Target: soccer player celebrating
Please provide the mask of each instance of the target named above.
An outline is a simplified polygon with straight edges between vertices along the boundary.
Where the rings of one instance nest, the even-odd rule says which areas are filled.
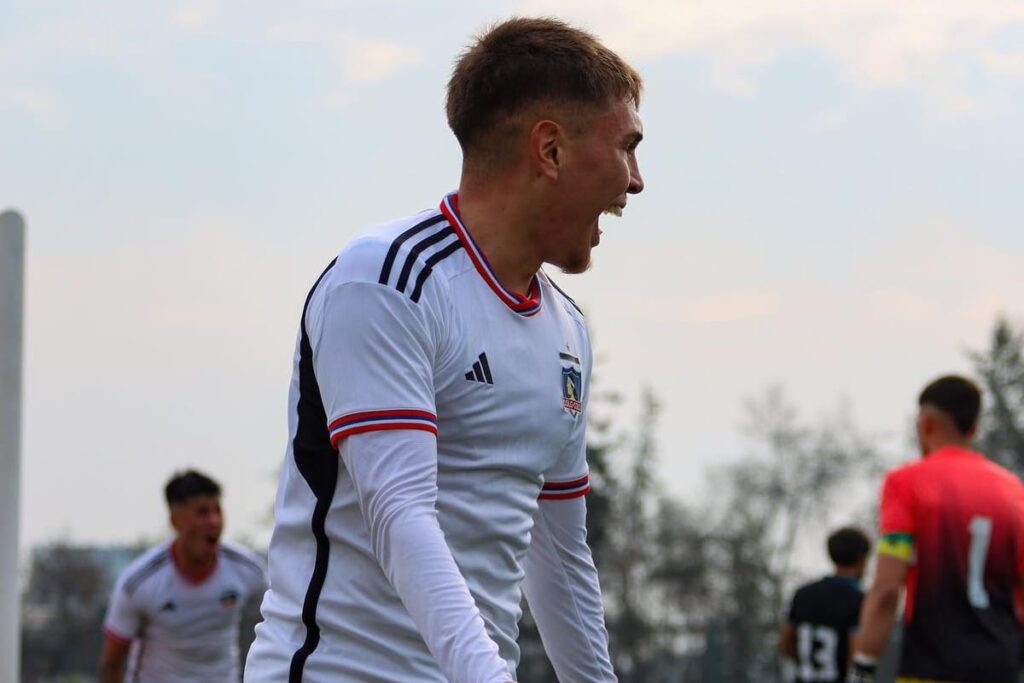
[[[246,682],[504,683],[515,678],[521,591],[525,592],[553,666],[564,683],[613,681],[598,576],[586,540],[584,495],[589,489],[585,447],[586,412],[592,360],[586,324],[575,305],[540,268],[546,262],[573,274],[587,269],[603,211],[618,213],[643,186],[634,152],[643,134],[637,110],[642,80],[634,70],[592,36],[556,20],[516,18],[497,25],[479,37],[456,62],[447,93],[447,117],[464,153],[459,190],[442,198],[438,208],[377,226],[351,242],[320,276],[306,299],[299,330],[290,398],[291,437],[280,480],[269,559],[271,587],[261,607],[264,618],[246,663]]]
[[[850,681],[871,682],[875,664],[883,649],[896,611],[901,587],[906,586],[900,681],[1016,683],[1020,664],[1019,626],[1015,612],[1015,592],[1020,588],[1024,564],[1024,487],[1016,476],[970,449],[982,400],[976,385],[961,377],[945,376],[929,384],[920,395],[917,428],[923,459],[891,470],[885,477],[881,498],[881,530],[876,575],[863,606]]]
[[[222,542],[223,516],[220,505],[221,486],[207,476],[193,470],[176,474],[165,486],[165,497],[170,510],[170,522],[176,533],[172,540],[158,544],[135,560],[120,576],[113,591],[104,625],[105,640],[100,665],[100,683],[121,683],[126,680],[142,683],[180,683],[184,681],[208,683],[234,683],[239,677],[238,629],[244,604],[263,593],[267,585],[262,564],[247,550]]]
[[[863,594],[859,587],[870,548],[870,542],[864,533],[854,528],[843,528],[830,535],[827,542],[828,553],[835,567],[833,575],[805,585],[798,589],[793,598],[788,618],[781,628],[779,646],[781,653],[797,661],[796,680],[802,683],[839,683],[844,680],[849,662],[851,636],[857,627]]]

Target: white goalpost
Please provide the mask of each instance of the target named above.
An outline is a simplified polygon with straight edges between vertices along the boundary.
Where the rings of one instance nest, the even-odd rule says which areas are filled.
[[[0,681],[18,681],[20,674],[20,594],[18,565],[19,553],[20,449],[22,382],[25,229],[22,217],[14,211],[0,212]]]

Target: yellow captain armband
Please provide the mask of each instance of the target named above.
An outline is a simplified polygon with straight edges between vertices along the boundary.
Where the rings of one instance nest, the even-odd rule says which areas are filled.
[[[913,534],[902,532],[895,532],[882,535],[878,543],[877,551],[879,555],[888,555],[909,562],[913,558],[914,543]]]

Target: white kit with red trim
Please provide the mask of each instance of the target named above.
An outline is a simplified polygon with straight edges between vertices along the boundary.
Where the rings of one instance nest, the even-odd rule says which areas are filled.
[[[266,577],[262,562],[246,549],[222,542],[219,546],[217,564],[206,576],[187,576],[177,567],[170,540],[151,548],[131,563],[119,577],[112,592],[104,625],[105,634],[113,639],[132,643],[126,680],[144,683],[180,683],[184,681],[207,683],[239,680],[239,623],[244,606],[254,599],[258,599],[266,588]]]
[[[427,431],[437,439],[409,439],[407,448],[436,443],[436,519],[499,656],[509,668],[498,680],[508,680],[518,660],[517,638],[525,560],[541,506],[580,506],[589,486],[585,449],[586,407],[592,363],[586,323],[575,304],[541,271],[525,294],[512,293],[501,284],[459,216],[455,194],[443,199],[440,208],[381,226],[353,240],[328,267],[307,296],[296,347],[290,398],[290,438],[279,487],[269,561],[271,587],[263,606],[264,619],[247,665],[245,680],[336,681],[439,682],[461,680],[442,661],[445,636],[427,632],[410,615],[409,596],[397,593],[405,549],[386,547],[387,535],[377,538],[374,529],[389,522],[379,510],[400,493],[386,487],[370,496],[337,454],[347,438],[374,432],[393,433],[395,448],[405,448],[402,435]],[[570,562],[582,561],[583,590],[596,594],[595,647],[586,641],[586,657],[609,676],[573,680],[615,680],[607,667],[599,591],[580,523],[545,524],[545,528],[571,527],[572,540],[553,544],[580,550],[556,570],[563,581]]]

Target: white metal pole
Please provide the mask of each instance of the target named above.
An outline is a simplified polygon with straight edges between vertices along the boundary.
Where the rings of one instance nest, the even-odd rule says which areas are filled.
[[[20,449],[22,382],[22,360],[25,240],[23,218],[13,210],[0,214],[0,681],[20,681],[20,623],[19,556]]]

